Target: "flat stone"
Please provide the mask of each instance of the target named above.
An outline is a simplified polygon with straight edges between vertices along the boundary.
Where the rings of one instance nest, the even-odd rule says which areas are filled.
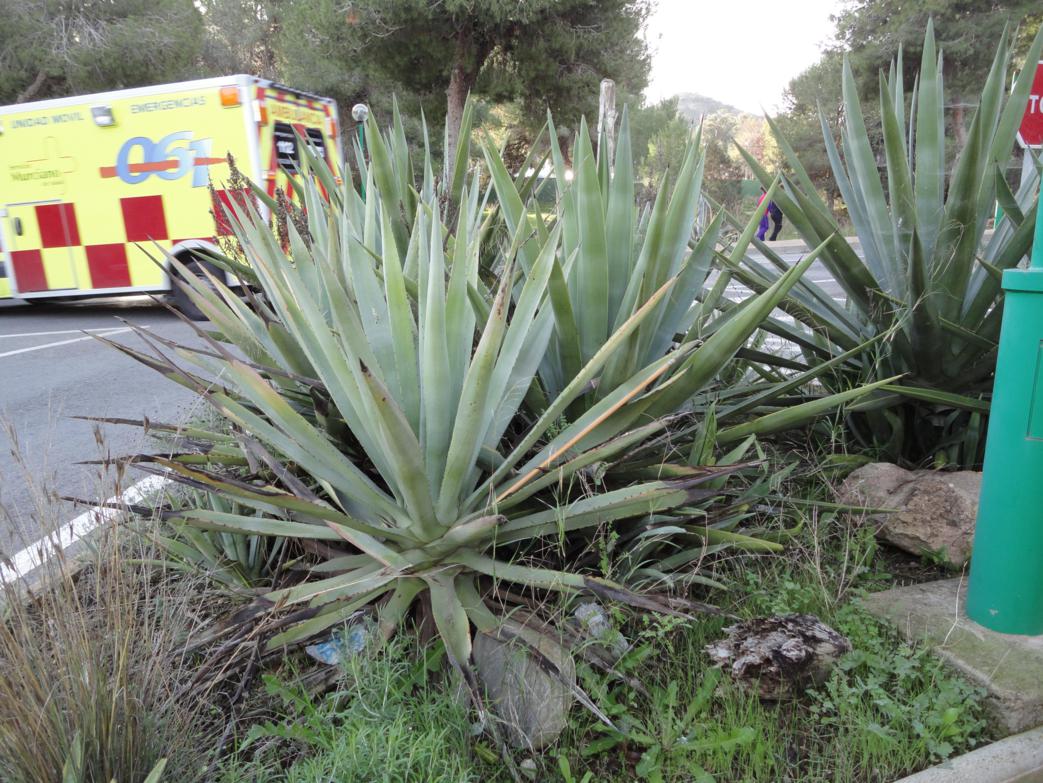
[[[949,579],[893,589],[865,596],[861,602],[874,615],[892,621],[907,640],[924,642],[945,661],[972,682],[987,690],[985,705],[992,723],[1002,735],[1013,734],[1043,725],[1043,637],[1003,634],[989,630],[967,618],[963,611],[966,587],[963,579]]]
[[[900,780],[895,783],[1043,783],[1043,729],[1035,729],[990,744]]]
[[[507,622],[505,626],[545,656],[561,672],[559,677],[546,672],[523,645],[515,641],[502,641],[484,633],[476,634],[473,646],[474,663],[492,710],[505,725],[512,744],[519,749],[539,749],[555,741],[567,725],[567,718],[574,699],[571,688],[576,682],[575,664],[570,654],[555,641],[544,635],[515,623]]]

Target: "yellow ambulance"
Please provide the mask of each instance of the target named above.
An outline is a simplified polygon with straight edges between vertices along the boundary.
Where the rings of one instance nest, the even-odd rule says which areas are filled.
[[[220,237],[232,233],[224,206],[247,196],[227,188],[230,153],[240,171],[273,194],[298,168],[302,140],[327,161],[338,176],[342,163],[336,102],[248,75],[231,76],[0,107],[0,296],[32,301],[172,291],[170,273],[149,258],[159,256],[156,245],[189,264],[197,258],[192,251],[214,249]]]

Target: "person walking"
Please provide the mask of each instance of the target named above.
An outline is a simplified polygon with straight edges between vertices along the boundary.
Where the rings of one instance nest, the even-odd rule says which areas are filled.
[[[773,231],[768,241],[776,241],[782,228],[783,220],[783,212],[773,200],[768,202],[767,213],[774,225]]]
[[[766,205],[764,203],[766,196],[765,188],[761,188],[761,193],[757,203],[757,208],[761,209],[763,205],[764,210],[761,216],[756,236],[759,241],[765,241],[766,233],[769,227],[769,220],[768,213],[771,202]]]

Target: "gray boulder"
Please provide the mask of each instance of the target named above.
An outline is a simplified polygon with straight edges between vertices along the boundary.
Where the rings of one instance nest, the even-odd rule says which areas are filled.
[[[889,463],[873,463],[857,469],[845,480],[838,494],[838,501],[845,504],[884,509],[895,509],[893,513],[872,514],[867,519],[878,527],[878,537],[910,553],[937,557],[952,567],[961,567],[969,560],[978,507],[982,473],[973,471],[945,472],[926,470],[908,471]]]
[[[572,687],[576,682],[575,663],[568,651],[549,637],[513,623],[507,623],[503,637],[517,635],[524,639],[558,669],[559,675],[546,671],[522,642],[507,638],[496,638],[483,632],[475,635],[472,651],[474,665],[486,693],[489,707],[505,726],[511,742],[518,748],[538,749],[553,742],[567,726],[567,717],[573,701]]]

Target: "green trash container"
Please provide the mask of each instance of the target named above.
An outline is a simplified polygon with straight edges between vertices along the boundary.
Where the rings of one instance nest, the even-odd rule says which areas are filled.
[[[1043,633],[1043,214],[1037,213],[1032,261],[1028,270],[1015,269],[1004,271],[1002,284],[1006,295],[989,423],[978,517],[973,547],[966,609],[969,617],[987,628],[1004,633],[1037,635]]]

